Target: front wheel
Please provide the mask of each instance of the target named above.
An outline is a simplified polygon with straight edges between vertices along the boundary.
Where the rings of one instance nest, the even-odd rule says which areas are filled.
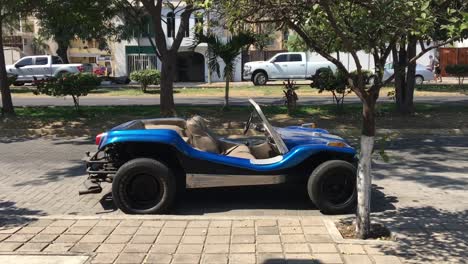
[[[347,213],[355,210],[357,201],[356,180],[356,168],[351,163],[340,160],[330,160],[319,165],[311,174],[308,181],[307,188],[309,196],[313,203],[325,214],[338,214]]]
[[[120,167],[114,178],[112,185],[112,192],[113,200],[116,206],[125,213],[130,214],[157,214],[166,212],[174,200],[176,192],[176,182],[172,171],[164,164],[155,160],[146,158],[139,158],[129,161]]]
[[[253,77],[253,82],[255,86],[266,85],[266,84],[268,81],[268,77],[266,73],[262,72],[257,72]]]
[[[422,85],[424,81],[424,78],[422,76],[418,75],[416,76],[415,77],[415,84],[418,85]]]

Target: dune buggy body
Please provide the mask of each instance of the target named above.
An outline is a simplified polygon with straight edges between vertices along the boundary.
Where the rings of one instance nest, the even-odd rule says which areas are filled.
[[[135,120],[120,125],[97,136],[98,152],[88,155],[87,166],[89,177],[86,188],[82,193],[101,192],[101,182],[113,182],[113,197],[120,209],[128,213],[158,213],[166,211],[177,190],[188,188],[277,184],[293,182],[306,186],[313,202],[324,211],[332,213],[339,213],[353,208],[355,200],[355,173],[356,151],[343,139],[323,129],[313,128],[312,124],[280,128],[271,126],[261,109],[254,101],[250,100],[254,110],[248,120],[244,129],[244,135],[253,129],[266,135],[219,138],[211,133],[201,121],[170,118]],[[327,195],[331,201],[341,195],[339,202],[321,201]],[[259,122],[253,122],[257,118]]]

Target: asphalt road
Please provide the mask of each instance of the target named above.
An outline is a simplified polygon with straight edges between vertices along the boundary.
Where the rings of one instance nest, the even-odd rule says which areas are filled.
[[[80,104],[90,106],[119,105],[160,105],[159,97],[132,97],[110,96],[96,96],[92,97],[84,97],[80,99]],[[17,97],[13,99],[15,106],[69,106],[74,104],[70,97],[65,98],[61,97],[57,98],[53,97]],[[181,105],[222,105],[224,101],[223,97],[199,97],[195,98],[189,97],[175,97],[175,103]],[[443,97],[433,96],[415,97],[415,102],[424,103],[455,103],[468,104],[468,96],[447,96]],[[310,96],[299,98],[299,104],[308,105],[320,105],[333,103],[332,99],[328,97],[318,97]],[[283,99],[276,97],[256,97],[255,100],[261,104],[274,104],[279,105],[283,104]],[[232,105],[248,105],[248,97],[232,97],[230,101]],[[360,98],[354,97],[345,98],[345,103],[358,103]],[[379,98],[379,102],[392,102],[387,97]]]

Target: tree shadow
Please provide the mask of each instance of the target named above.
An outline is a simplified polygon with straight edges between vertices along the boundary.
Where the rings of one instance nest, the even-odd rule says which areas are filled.
[[[429,207],[408,207],[400,209],[397,211],[389,211],[377,214],[373,218],[382,223],[396,232],[397,246],[389,246],[381,245],[377,247],[386,254],[394,255],[398,255],[402,258],[413,263],[464,263],[468,257],[468,211],[447,211],[428,206]]]
[[[13,186],[16,187],[26,186],[30,185],[34,186],[45,185],[51,182],[57,182],[62,180],[65,178],[81,176],[85,176],[86,170],[83,161],[79,160],[70,161],[75,165],[71,165],[64,168],[55,169],[47,172],[40,176],[26,181],[22,181],[14,184]]]
[[[25,224],[33,222],[37,220],[36,216],[44,216],[47,214],[40,210],[32,210],[27,208],[23,208],[17,207],[15,202],[3,200],[0,200],[0,231],[3,230],[25,225]]]
[[[465,176],[468,169],[468,148],[467,137],[445,136],[436,137],[430,136],[428,137],[420,136],[412,138],[399,139],[389,144],[387,150],[391,158],[388,163],[382,162],[378,160],[375,161],[375,171],[373,174],[376,179],[382,179],[387,178],[405,181],[410,181],[422,184],[428,187],[446,190],[466,190],[468,187],[468,177]]]

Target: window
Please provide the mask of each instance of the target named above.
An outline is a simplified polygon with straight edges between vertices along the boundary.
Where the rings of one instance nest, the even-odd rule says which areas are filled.
[[[189,19],[188,22],[189,25],[185,28],[184,37],[190,37],[190,21]]]
[[[302,61],[302,56],[299,54],[290,54],[289,59],[290,62],[298,62]]]
[[[57,56],[53,56],[52,59],[52,64],[63,64],[63,62],[61,58]]]
[[[48,58],[46,57],[36,57],[35,64],[36,65],[47,65],[48,63]]]
[[[288,55],[284,54],[285,55],[280,55],[275,58],[274,62],[287,62],[288,60]]]
[[[389,63],[387,64],[386,64],[384,68],[388,70],[394,69],[393,68],[393,63]]]
[[[33,64],[32,58],[25,58],[19,61],[15,64],[16,67],[20,67],[29,66]]]
[[[167,37],[170,38],[172,37],[173,39],[175,36],[175,16],[173,12],[169,12],[166,17],[167,29]]]

